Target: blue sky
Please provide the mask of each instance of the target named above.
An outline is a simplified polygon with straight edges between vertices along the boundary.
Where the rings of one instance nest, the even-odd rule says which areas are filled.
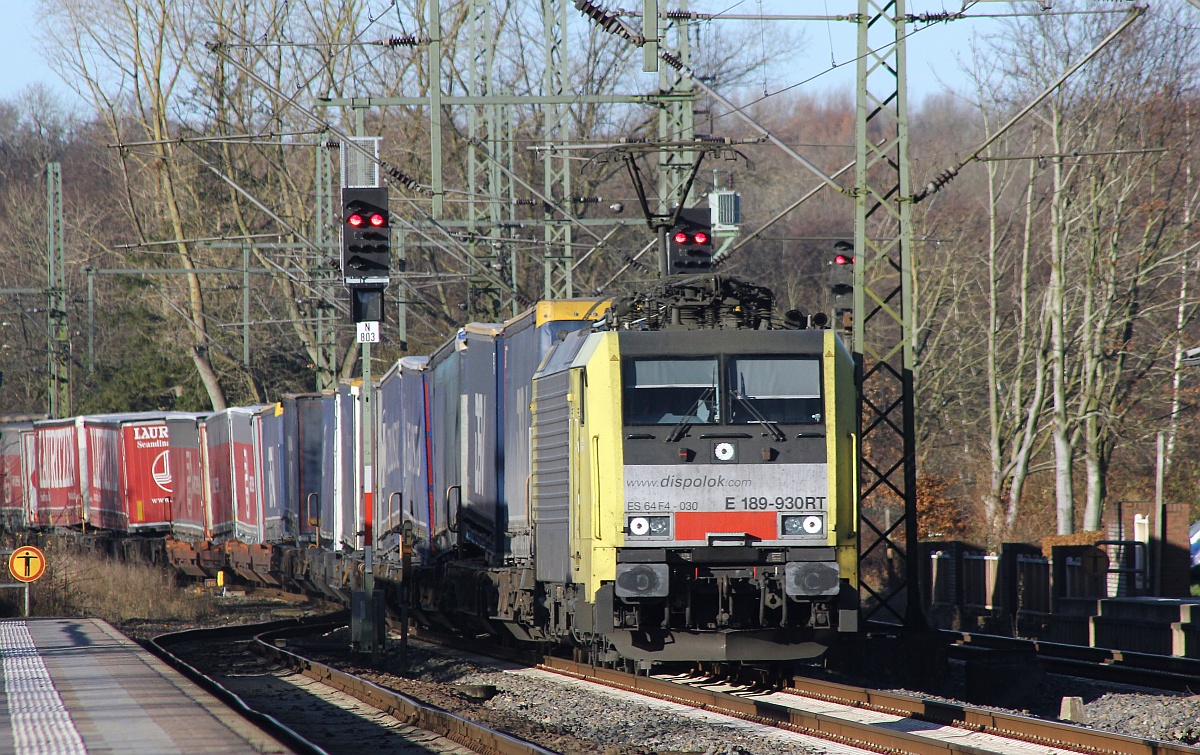
[[[928,94],[942,91],[944,82],[953,87],[964,88],[967,82],[959,71],[955,56],[966,57],[969,53],[968,41],[973,33],[986,33],[998,24],[990,20],[965,20],[925,28],[911,36],[909,47],[909,75],[910,97],[915,104]],[[44,65],[34,40],[44,32],[37,26],[36,12],[37,0],[2,0],[6,11],[4,23],[0,25],[0,99],[11,99],[30,83],[42,81],[71,102],[75,95]],[[854,55],[854,26],[848,23],[788,23],[794,29],[803,32],[806,42],[804,53],[776,78],[780,85],[808,78],[829,68],[831,59],[840,64]],[[705,10],[726,10],[731,13],[777,13],[842,14],[854,12],[856,5],[852,0],[729,0],[723,2],[692,2]],[[851,91],[855,66],[850,63],[807,84],[800,91],[825,92],[833,90]],[[958,10],[960,6],[951,0],[910,0],[908,11],[912,13]],[[1015,8],[1035,9],[1035,3],[979,3],[972,12],[1008,12]],[[607,1],[606,5],[616,6],[621,4]]]

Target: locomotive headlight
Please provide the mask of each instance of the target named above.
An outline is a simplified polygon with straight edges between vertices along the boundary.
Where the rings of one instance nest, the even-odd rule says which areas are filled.
[[[629,534],[638,537],[667,537],[670,532],[670,516],[635,516],[628,519],[627,527]]]
[[[786,536],[819,535],[823,529],[823,517],[815,515],[786,515],[781,518],[782,533]]]
[[[720,442],[714,445],[713,451],[715,459],[724,462],[734,461],[736,458],[736,448],[733,443],[725,442]]]
[[[656,516],[652,517],[648,517],[649,522],[650,536],[663,537],[669,535],[670,525],[669,517],[665,516]]]

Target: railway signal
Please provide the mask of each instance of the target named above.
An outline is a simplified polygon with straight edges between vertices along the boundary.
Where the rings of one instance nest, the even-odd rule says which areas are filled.
[[[855,259],[853,255],[853,246],[844,240],[834,244],[835,254],[830,263],[830,291],[832,295],[832,311],[834,326],[847,336],[853,331],[853,300]]]
[[[343,278],[347,286],[387,286],[390,264],[390,229],[387,188],[362,188],[342,187],[342,223],[341,230]]]
[[[713,249],[711,223],[711,211],[707,208],[689,208],[681,210],[676,224],[667,229],[668,252],[667,261],[667,274],[672,275],[704,272],[712,268]]]

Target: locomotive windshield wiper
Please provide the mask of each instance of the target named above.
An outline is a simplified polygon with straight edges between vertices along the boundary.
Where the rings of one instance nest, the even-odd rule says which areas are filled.
[[[769,420],[753,405],[752,400],[739,391],[735,390],[730,393],[743,406],[756,422],[762,425],[769,430],[773,438],[778,442],[782,442],[786,440],[786,435],[775,422]]]
[[[665,442],[676,442],[681,439],[686,429],[692,422],[701,404],[712,397],[715,392],[716,385],[713,385],[706,389],[697,399],[689,410],[680,420],[665,440]]]

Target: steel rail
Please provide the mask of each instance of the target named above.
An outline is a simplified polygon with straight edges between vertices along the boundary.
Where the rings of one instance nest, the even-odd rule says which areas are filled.
[[[935,739],[781,705],[697,687],[556,658],[546,658],[540,667],[554,672],[700,708],[855,746],[924,755],[977,755],[981,750],[976,746]],[[797,677],[786,691],[794,694],[998,736],[1103,755],[1199,755],[1200,748],[1133,737],[962,705]]]
[[[262,624],[186,630],[160,635],[144,643],[149,652],[203,688],[251,723],[275,737],[297,752],[306,755],[330,755],[327,751],[304,737],[271,715],[250,707],[242,698],[215,680],[181,659],[169,650],[168,646],[207,637],[229,637],[242,636],[250,632],[301,626],[307,631],[317,631],[324,628],[344,625],[346,611],[336,614],[306,619],[276,621]]]
[[[486,755],[558,755],[555,752],[507,733],[495,730],[466,718],[426,704],[400,693],[383,687],[314,660],[302,656],[278,646],[274,641],[313,632],[309,626],[275,628],[257,635],[251,646],[253,652],[351,696],[366,704],[426,731],[432,732]]]
[[[995,711],[962,704],[929,699],[913,695],[876,690],[804,677],[796,677],[785,691],[794,694],[908,717],[932,723],[954,726],[1047,746],[1059,746],[1086,752],[1119,755],[1196,755],[1200,748],[1179,744],[1140,738],[1053,721]]]

